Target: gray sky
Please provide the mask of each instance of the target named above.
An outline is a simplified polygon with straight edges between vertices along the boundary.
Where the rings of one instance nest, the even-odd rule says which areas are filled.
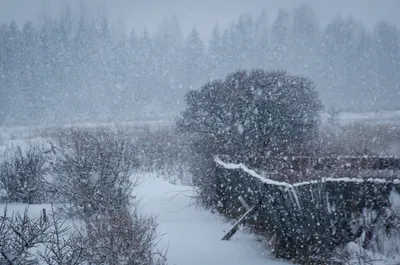
[[[311,3],[319,16],[320,22],[324,24],[337,14],[352,15],[355,19],[363,21],[370,29],[378,19],[385,19],[395,23],[400,27],[400,0],[281,0],[85,0],[89,6],[91,11],[98,12],[98,4],[104,5],[113,22],[122,25],[121,20],[125,23],[126,30],[134,28],[140,31],[147,27],[152,33],[166,16],[176,14],[180,21],[183,33],[187,34],[195,25],[203,37],[208,37],[212,27],[217,22],[223,28],[242,13],[258,14],[262,8],[266,8],[271,22],[279,7],[292,7],[303,2]],[[0,0],[0,22],[15,20],[20,24],[27,19],[36,20],[37,16],[45,10],[49,13],[55,15],[59,14],[62,6],[67,4],[76,5],[79,0]]]

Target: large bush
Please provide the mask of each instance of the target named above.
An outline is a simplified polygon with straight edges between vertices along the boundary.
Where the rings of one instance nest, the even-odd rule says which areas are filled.
[[[157,249],[157,223],[155,217],[140,214],[133,192],[137,183],[132,171],[138,166],[136,149],[125,135],[105,129],[95,129],[73,129],[61,130],[50,139],[50,148],[44,150],[29,149],[25,152],[18,148],[12,154],[11,159],[6,159],[0,166],[2,180],[5,179],[7,195],[14,201],[29,202],[33,199],[25,199],[31,189],[33,195],[37,194],[37,190],[42,191],[39,186],[44,186],[42,180],[44,165],[52,167],[45,167],[52,176],[47,179],[55,191],[57,205],[62,211],[57,216],[53,210],[49,216],[44,209],[40,219],[29,218],[27,209],[23,215],[18,213],[9,217],[6,212],[0,218],[0,264],[132,264],[136,265],[159,264],[166,264],[165,254]],[[29,185],[23,185],[29,180]]]
[[[88,243],[86,247],[85,258],[89,264],[165,264],[165,259],[162,253],[156,249],[157,241],[156,218],[143,216],[138,211],[137,205],[134,199],[133,190],[137,184],[136,179],[133,175],[133,169],[138,167],[136,150],[130,141],[123,135],[106,130],[72,129],[61,134],[54,145],[55,155],[53,165],[56,178],[55,182],[59,197],[63,204],[62,209],[82,225],[84,238]]]
[[[189,92],[186,97],[187,108],[178,122],[178,127],[183,131],[199,133],[202,140],[208,140],[212,151],[242,157],[250,157],[266,150],[272,154],[308,152],[307,146],[317,133],[321,104],[314,85],[310,79],[304,77],[292,76],[280,71],[266,72],[262,70],[255,70],[249,73],[245,71],[238,71],[227,76],[224,81],[216,80],[206,84],[199,90]]]
[[[305,154],[313,151],[313,142],[318,133],[319,113],[321,106],[314,84],[310,79],[303,77],[290,75],[282,71],[272,71],[254,70],[249,73],[245,71],[238,71],[229,75],[223,80],[215,80],[204,85],[200,90],[190,91],[186,97],[187,108],[177,122],[178,130],[195,134],[198,138],[192,143],[193,159],[192,167],[194,182],[202,187],[200,190],[207,202],[215,203],[218,186],[218,181],[210,171],[213,167],[212,155],[227,155],[238,158],[243,162],[259,156],[279,156],[293,154]]]

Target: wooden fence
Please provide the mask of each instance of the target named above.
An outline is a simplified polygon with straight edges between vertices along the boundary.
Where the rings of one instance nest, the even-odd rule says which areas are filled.
[[[323,258],[329,259],[329,253],[338,246],[344,246],[348,243],[357,239],[362,241],[363,247],[368,248],[376,238],[376,233],[383,230],[390,235],[390,230],[395,229],[396,217],[392,208],[390,196],[400,185],[400,179],[368,178],[325,178],[297,183],[282,182],[266,178],[242,164],[229,164],[216,157],[215,159],[216,165],[215,172],[217,181],[215,191],[220,199],[221,204],[220,211],[229,217],[236,218],[245,212],[238,198],[242,196],[251,206],[261,202],[256,221],[250,220],[252,226],[260,232],[273,239],[277,256],[310,264],[324,262]],[[373,165],[379,168],[383,164],[395,167],[397,162],[394,160],[387,164],[379,160],[371,161],[367,159],[362,159],[355,162],[365,166]],[[297,168],[304,164],[299,162]]]

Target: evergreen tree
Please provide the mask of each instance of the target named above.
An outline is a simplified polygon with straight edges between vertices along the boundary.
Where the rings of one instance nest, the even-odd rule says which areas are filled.
[[[222,74],[223,68],[223,63],[225,59],[223,56],[223,50],[224,48],[222,43],[222,39],[218,25],[215,25],[212,31],[210,40],[208,46],[207,55],[206,53],[207,58],[206,62],[207,62],[209,78],[215,78],[220,75]]]
[[[395,26],[384,21],[381,21],[376,24],[374,32],[375,38],[375,56],[376,74],[377,72],[376,81],[377,87],[375,88],[381,92],[377,95],[379,102],[379,107],[388,106],[394,109],[397,108],[400,97],[399,89],[400,57],[400,51],[399,40],[400,36],[399,31]]]
[[[317,17],[312,7],[306,4],[303,4],[293,9],[293,18],[291,30],[292,39],[290,45],[289,53],[292,60],[292,68],[296,73],[310,76],[314,76],[319,63],[316,51],[319,39],[319,27]]]
[[[254,68],[287,70],[294,73],[302,73],[312,78],[318,84],[321,99],[329,109],[333,103],[339,110],[369,110],[397,108],[400,79],[400,33],[396,26],[384,21],[378,22],[372,32],[350,17],[337,17],[321,30],[316,14],[309,5],[301,5],[293,9],[292,13],[284,9],[280,9],[273,23],[269,24],[266,10],[262,10],[255,19],[249,15],[243,15],[225,29],[213,28],[210,40],[206,45],[195,28],[185,40],[182,36],[180,24],[176,16],[165,20],[153,37],[146,30],[141,34],[132,33],[128,36],[120,29],[113,28],[105,14],[94,20],[90,18],[83,3],[77,13],[67,6],[56,19],[44,13],[37,24],[27,21],[18,28],[16,22],[0,25],[0,122],[19,123],[49,121],[69,122],[73,120],[94,119],[146,119],[168,114],[171,118],[180,107],[175,103],[180,102],[188,89],[198,87],[206,81],[237,70]]]
[[[264,8],[260,13],[255,24],[254,35],[254,47],[252,53],[252,57],[254,61],[255,66],[259,68],[265,68],[272,69],[275,67],[272,61],[270,41],[267,12]]]
[[[271,40],[272,52],[272,60],[275,64],[275,68],[282,69],[288,64],[289,60],[288,56],[289,50],[288,46],[290,41],[289,29],[290,25],[290,13],[286,10],[281,8],[278,12],[277,16],[272,26]]]
[[[199,33],[195,27],[191,32],[186,40],[183,50],[181,64],[183,76],[185,77],[185,82],[183,83],[184,89],[192,89],[198,86],[201,79],[204,79],[203,75],[205,67],[204,66],[204,60],[205,46],[203,42],[200,38]]]

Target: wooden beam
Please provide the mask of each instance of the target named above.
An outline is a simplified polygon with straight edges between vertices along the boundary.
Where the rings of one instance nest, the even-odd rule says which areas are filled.
[[[228,240],[236,233],[238,229],[240,224],[244,223],[244,222],[248,216],[249,216],[257,210],[261,204],[261,202],[259,202],[248,210],[234,225],[228,232],[227,235],[226,233],[222,239],[223,240]]]

